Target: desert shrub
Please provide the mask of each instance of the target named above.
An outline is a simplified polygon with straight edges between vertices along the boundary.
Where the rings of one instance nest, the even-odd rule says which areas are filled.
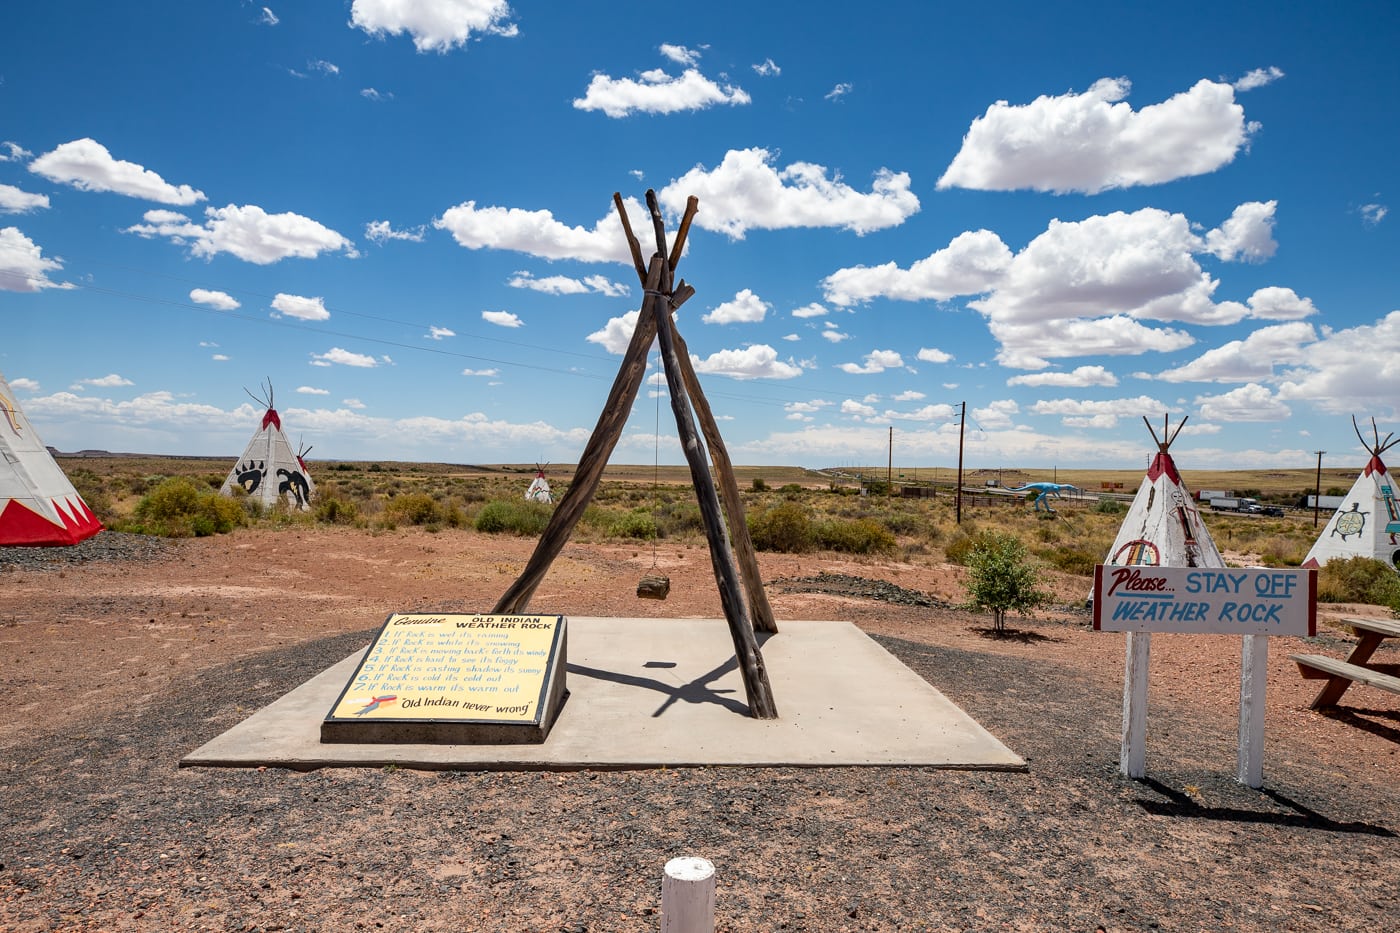
[[[438,520],[430,524],[438,525],[438,524],[453,528],[467,528],[471,523],[465,510],[460,502],[455,498],[449,500],[445,503],[440,504]]]
[[[385,516],[398,523],[422,525],[439,522],[442,516],[437,502],[427,493],[407,493],[389,498],[384,507]]]
[[[946,559],[951,563],[965,566],[971,552],[976,545],[976,537],[959,528],[953,533],[944,549]]]
[[[124,530],[170,537],[204,536],[228,532],[247,523],[247,513],[240,502],[208,490],[202,491],[188,477],[173,477],[163,481],[139,501],[133,513],[133,526]]]
[[[1305,558],[1310,546],[1307,542],[1285,535],[1279,534],[1266,539],[1259,547],[1260,563],[1267,567],[1297,567]]]
[[[487,503],[477,514],[474,524],[476,531],[488,533],[508,533],[525,536],[540,535],[548,524],[551,509],[547,504],[524,501],[494,500]]]
[[[650,540],[658,537],[658,526],[654,517],[647,509],[638,508],[614,517],[607,527],[608,537],[615,537]]]
[[[1126,511],[1127,505],[1119,500],[1105,497],[1099,499],[1095,507],[1096,513],[1113,515],[1120,514]]]
[[[851,521],[823,521],[813,524],[812,529],[817,547],[823,549],[858,554],[890,553],[896,549],[896,536],[880,523],[868,518]]]
[[[330,524],[355,525],[359,519],[359,507],[353,500],[345,499],[335,495],[325,495],[318,490],[313,512],[315,519],[319,522]]]
[[[1039,570],[1030,559],[1022,542],[1014,535],[994,532],[979,536],[978,540],[967,555],[968,576],[966,582],[968,597],[967,608],[993,611],[995,633],[1005,633],[1005,616],[1008,611],[1026,613],[1049,601],[1050,595],[1039,588]]]
[[[109,524],[115,516],[111,498],[102,479],[94,471],[87,469],[76,469],[66,471],[69,479],[75,489],[103,524]]]
[[[1400,611],[1400,577],[1386,562],[1364,557],[1329,560],[1318,572],[1318,600],[1324,602],[1353,602],[1387,606],[1394,611]]]
[[[914,512],[894,509],[878,514],[878,520],[891,534],[910,536],[918,534],[924,531],[927,523],[925,517]]]
[[[1039,556],[1060,571],[1081,576],[1092,576],[1096,565],[1101,560],[1085,550],[1071,546],[1062,545],[1040,552]]]
[[[801,485],[796,483],[790,483],[784,485],[779,488],[778,492],[786,498],[796,498],[802,496],[805,491]]]
[[[817,544],[812,521],[807,509],[795,502],[785,501],[749,517],[750,535],[756,549],[789,553],[800,553],[813,550]]]
[[[691,501],[666,502],[654,512],[657,530],[657,535],[662,538],[682,536],[688,534],[702,533],[704,529],[703,519],[698,503]]]
[[[754,477],[751,482],[752,490],[756,492],[763,492],[768,490],[768,486],[765,480],[761,477]]]

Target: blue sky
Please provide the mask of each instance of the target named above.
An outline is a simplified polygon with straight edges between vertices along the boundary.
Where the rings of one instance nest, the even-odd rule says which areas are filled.
[[[271,380],[287,433],[324,458],[476,462],[576,461],[604,403],[642,297],[611,200],[620,191],[640,235],[650,231],[638,203],[655,188],[673,229],[687,195],[701,204],[678,274],[698,289],[677,319],[735,463],[822,466],[885,462],[891,427],[897,465],[953,465],[964,402],[968,466],[1139,468],[1153,449],[1141,417],[1190,418],[1173,451],[1183,468],[1289,467],[1362,462],[1350,416],[1400,431],[1400,326],[1395,199],[1400,8],[1390,3],[993,4],[595,3],[405,0],[304,3],[162,0],[137,5],[51,0],[6,5],[0,23],[0,368],[44,440],[54,447],[237,457],[262,412],[244,392]],[[655,456],[656,383],[639,397],[614,461],[646,464]],[[684,462],[663,399],[659,458]]]

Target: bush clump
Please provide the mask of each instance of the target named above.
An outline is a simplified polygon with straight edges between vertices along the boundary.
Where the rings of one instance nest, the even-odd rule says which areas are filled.
[[[172,477],[161,482],[139,501],[133,513],[134,526],[128,530],[166,537],[197,537],[230,532],[247,523],[247,513],[239,502],[209,490],[201,490],[188,477]]]
[[[1079,548],[1065,545],[1061,545],[1039,553],[1038,555],[1060,571],[1081,576],[1093,576],[1095,566],[1101,561],[1092,554]]]
[[[401,523],[413,525],[426,525],[440,522],[442,518],[441,509],[433,497],[425,493],[407,493],[395,496],[387,501],[384,507],[385,516],[396,524]]]
[[[1352,602],[1386,606],[1396,613],[1400,613],[1400,576],[1384,561],[1364,557],[1329,560],[1318,572],[1318,600],[1324,602]]]
[[[525,536],[541,535],[548,524],[551,510],[547,504],[525,501],[494,500],[485,504],[477,514],[474,524],[475,530],[486,533],[507,533]]]
[[[857,554],[877,554],[890,553],[896,550],[896,536],[886,527],[873,519],[863,518],[850,521],[835,520],[816,523],[813,528],[817,546],[822,549]]]
[[[636,508],[612,519],[607,526],[606,534],[610,537],[651,540],[658,536],[658,526],[655,518],[646,508]]]
[[[316,521],[327,524],[356,525],[359,521],[359,508],[354,500],[343,499],[338,496],[320,494],[319,490],[315,501],[313,514]]]
[[[676,501],[663,503],[654,513],[658,536],[664,538],[680,537],[689,534],[704,534],[704,523],[698,503],[691,501]]]
[[[816,548],[816,535],[811,517],[807,509],[797,502],[785,501],[749,517],[750,533],[755,549],[788,553],[806,553]]]
[[[1014,535],[994,532],[981,535],[967,556],[968,577],[966,584],[968,595],[967,609],[993,611],[994,631],[999,634],[1005,633],[1005,616],[1008,611],[1027,613],[1048,602],[1051,595],[1039,588],[1039,569],[1030,559],[1023,543]]]

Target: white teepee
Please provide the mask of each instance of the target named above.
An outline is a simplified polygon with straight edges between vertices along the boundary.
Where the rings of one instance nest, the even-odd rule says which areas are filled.
[[[543,469],[537,464],[535,478],[525,492],[525,500],[549,504],[553,502],[553,496],[551,488],[545,477]]]
[[[294,453],[282,428],[280,417],[274,406],[273,392],[269,382],[265,399],[250,395],[266,408],[260,425],[219,490],[223,495],[233,495],[234,488],[240,488],[267,508],[275,506],[279,499],[295,510],[308,511],[315,487],[303,458],[310,448]]]
[[[1365,467],[1307,555],[1302,566],[1308,568],[1319,567],[1334,558],[1367,557],[1382,561],[1400,570],[1400,508],[1390,476],[1380,455],[1400,441],[1389,434],[1382,442],[1372,421],[1374,443],[1367,444],[1353,417],[1353,425],[1358,437],[1371,456]]]
[[[1146,565],[1172,567],[1225,567],[1224,562],[1175,466],[1168,449],[1186,421],[1186,417],[1168,437],[1165,419],[1163,440],[1159,440],[1150,423],[1144,418],[1158,450],[1144,478],[1105,560],[1106,565]]]
[[[72,485],[24,415],[4,378],[0,375],[0,546],[35,545],[73,545],[101,531],[103,526]]]

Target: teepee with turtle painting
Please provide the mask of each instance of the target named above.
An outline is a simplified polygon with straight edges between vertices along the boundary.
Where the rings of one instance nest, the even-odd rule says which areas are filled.
[[[0,546],[47,546],[76,544],[103,530],[102,524],[77,492],[24,415],[4,378],[0,375]]]
[[[1104,562],[1108,565],[1135,565],[1221,568],[1225,564],[1196,507],[1177,469],[1169,449],[1187,420],[1184,416],[1176,430],[1168,434],[1168,423],[1165,418],[1162,439],[1158,437],[1145,416],[1144,421],[1158,449]]]
[[[1390,434],[1382,441],[1372,419],[1373,442],[1366,442],[1353,416],[1353,427],[1362,445],[1372,456],[1308,553],[1301,566],[1316,569],[1330,560],[1357,557],[1374,558],[1400,570],[1400,501],[1381,455],[1400,442]]]
[[[282,428],[281,419],[275,407],[272,387],[270,381],[265,388],[265,398],[244,390],[265,409],[259,426],[250,440],[242,456],[237,460],[220,489],[222,495],[234,495],[234,489],[241,489],[265,508],[272,508],[281,500],[292,510],[308,511],[315,487],[303,459],[311,448],[300,449],[294,452]]]

